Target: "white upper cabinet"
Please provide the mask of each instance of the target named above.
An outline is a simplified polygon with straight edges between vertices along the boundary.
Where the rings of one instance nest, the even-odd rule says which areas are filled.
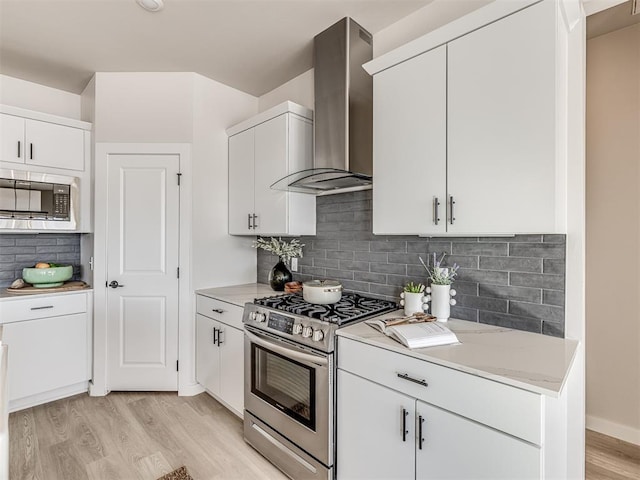
[[[383,234],[441,234],[446,232],[446,87],[446,47],[442,46],[374,76],[374,127],[373,232]]]
[[[1,113],[0,114],[0,161],[71,170],[83,171],[85,167],[85,129]]]
[[[374,163],[373,230],[375,234],[508,234],[558,231],[558,174],[562,169],[560,141],[557,137],[557,119],[563,106],[558,93],[558,7],[555,1],[546,0],[510,14],[506,14],[507,3],[486,7],[500,10],[503,17],[492,23],[483,17],[484,24],[474,29],[467,23],[470,33],[461,34],[451,27],[449,43],[442,42],[444,33],[436,31],[433,48],[415,56],[415,44],[407,46],[407,60],[399,60],[397,53],[390,52],[390,58],[372,62],[374,77]]]
[[[254,147],[255,129],[251,128],[230,137],[228,142],[229,156],[229,234],[244,234],[250,232],[254,207],[255,192],[254,179]]]
[[[25,119],[11,115],[0,114],[0,161],[25,163]]]
[[[26,163],[35,165],[82,171],[84,170],[84,130],[35,120],[26,119],[26,142],[28,149],[26,157]]]
[[[315,196],[272,189],[271,185],[285,176],[313,167],[313,136],[312,111],[290,102],[286,102],[227,130],[229,137],[229,233],[235,235],[315,235]]]
[[[555,6],[553,2],[542,2],[448,43],[448,108],[447,155],[448,194],[454,198],[453,218],[449,220],[448,231],[452,233],[485,233],[552,232],[555,226],[555,134],[556,128],[555,57]]]

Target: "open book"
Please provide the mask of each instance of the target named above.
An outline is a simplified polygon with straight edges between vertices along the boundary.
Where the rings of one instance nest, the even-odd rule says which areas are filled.
[[[441,323],[410,317],[401,322],[397,318],[385,319],[372,319],[364,321],[366,323],[409,348],[418,348],[459,343],[458,339],[452,331]]]

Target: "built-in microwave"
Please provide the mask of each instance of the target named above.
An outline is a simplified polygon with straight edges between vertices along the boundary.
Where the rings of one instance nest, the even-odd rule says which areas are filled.
[[[38,231],[77,230],[77,203],[79,196],[78,188],[79,182],[77,178],[52,174],[17,170],[0,169],[0,230],[34,230]]]

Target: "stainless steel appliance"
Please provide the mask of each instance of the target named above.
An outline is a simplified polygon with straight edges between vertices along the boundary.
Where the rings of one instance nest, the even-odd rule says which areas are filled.
[[[332,479],[334,474],[335,416],[335,333],[338,328],[398,308],[394,302],[366,297],[346,291],[337,303],[322,305],[307,303],[300,293],[261,298],[245,305],[243,320],[245,327],[245,398],[244,433],[246,441],[259,451],[286,474],[295,479]]]
[[[0,169],[0,229],[25,230],[75,230],[77,225],[77,215],[76,209],[78,197],[78,179],[74,177],[14,170]]]
[[[314,37],[314,89],[315,95],[314,118],[314,168],[293,173],[273,184],[270,188],[313,194],[332,192],[337,194],[341,189],[370,187],[372,182],[373,114],[373,79],[361,66],[373,58],[373,36],[352,19],[347,17],[339,21]]]

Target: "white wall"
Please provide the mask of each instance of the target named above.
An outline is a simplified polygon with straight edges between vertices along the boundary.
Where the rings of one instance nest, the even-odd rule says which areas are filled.
[[[193,91],[194,73],[108,73],[98,72],[96,76],[95,139],[96,143],[107,142],[136,142],[188,143],[192,142],[193,124]]]
[[[495,0],[434,0],[421,9],[385,28],[375,34],[373,43],[374,51],[374,58],[390,51],[435,29],[461,17],[473,11],[494,1]]]
[[[587,46],[587,320],[586,331],[587,403],[587,427],[640,445],[640,74],[640,25],[636,25],[588,40]]]
[[[79,95],[19,79],[0,74],[0,103],[13,106],[50,114],[76,119],[81,119],[81,97]]]
[[[259,99],[259,111],[261,112],[266,110],[285,101],[292,101],[313,110],[314,108],[314,69],[312,68],[273,90],[263,95]]]
[[[257,114],[258,99],[254,97],[199,75],[195,75],[193,105],[193,144],[192,148],[193,162],[193,207],[192,252],[193,257],[192,282],[194,289],[210,287],[255,282],[257,273],[256,252],[251,246],[252,237],[237,237],[228,235],[228,154],[226,128]]]

